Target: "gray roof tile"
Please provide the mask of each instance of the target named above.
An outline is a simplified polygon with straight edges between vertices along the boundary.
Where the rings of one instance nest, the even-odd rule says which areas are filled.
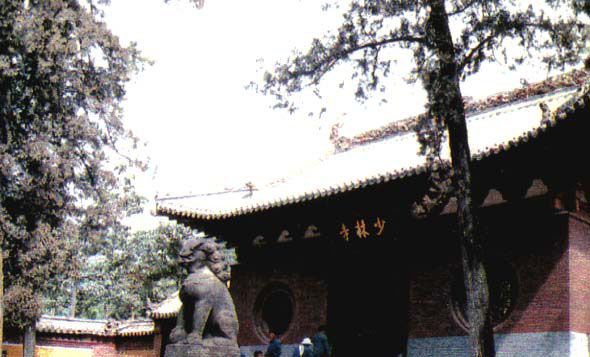
[[[426,161],[424,156],[419,155],[419,144],[413,131],[410,118],[403,121],[403,130],[382,129],[380,135],[376,130],[368,133],[365,140],[363,134],[347,141],[351,144],[345,148],[337,147],[334,153],[317,161],[304,169],[297,175],[283,179],[273,184],[253,190],[242,189],[212,194],[173,196],[163,196],[156,199],[157,213],[163,215],[175,215],[207,220],[216,220],[310,200],[422,173],[426,170]],[[520,88],[508,94],[504,93],[467,105],[467,121],[472,158],[476,160],[504,151],[534,138],[548,126],[566,118],[566,114],[584,105],[588,100],[588,93],[582,84],[588,77],[587,73],[576,71],[553,80],[531,85],[529,90]],[[546,105],[550,111],[551,122],[543,122],[543,113],[541,107]],[[443,144],[442,159],[449,160],[448,145]]]

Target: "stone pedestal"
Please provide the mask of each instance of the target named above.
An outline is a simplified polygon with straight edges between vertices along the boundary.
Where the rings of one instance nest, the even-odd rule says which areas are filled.
[[[170,344],[166,346],[164,357],[240,357],[240,352],[239,348],[232,346],[226,346],[222,345],[214,346],[192,345],[188,344]]]

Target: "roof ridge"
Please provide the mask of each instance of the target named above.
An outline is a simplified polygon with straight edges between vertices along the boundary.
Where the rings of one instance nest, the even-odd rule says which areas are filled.
[[[85,334],[105,336],[119,336],[122,331],[122,336],[127,333],[126,329],[131,329],[139,327],[149,327],[146,329],[139,330],[128,332],[134,334],[148,334],[153,332],[153,320],[147,318],[141,319],[119,320],[100,320],[80,318],[64,316],[56,316],[42,315],[37,326],[38,331],[54,333],[77,334]]]
[[[40,319],[53,320],[69,321],[90,322],[105,323],[109,322],[109,320],[103,319],[93,319],[81,318],[65,316],[57,316],[45,315],[41,315]]]
[[[269,191],[261,188],[254,196],[239,197],[233,196],[208,198],[203,200],[162,202],[156,208],[158,214],[206,220],[224,219],[282,206],[316,199],[373,185],[420,174],[427,171],[428,166],[419,152],[416,141],[404,140],[415,132],[400,131],[398,136],[384,135],[372,139],[365,145],[359,145],[342,150],[327,150],[332,153],[316,159],[298,171],[301,175],[295,175],[278,180]],[[513,96],[500,93],[496,97],[488,98],[470,105],[477,110],[469,111],[467,123],[472,129],[469,133],[473,135],[472,160],[479,161],[485,158],[511,149],[537,137],[542,132],[568,118],[575,112],[590,105],[590,72],[574,71],[530,86],[523,93],[520,89],[512,91]],[[364,160],[364,153],[372,153],[381,159]],[[169,316],[169,310],[161,315]],[[490,129],[495,134],[490,136]],[[391,152],[397,153],[392,157]]]
[[[580,87],[590,80],[590,72],[579,69],[574,69],[572,71],[549,77],[544,80],[526,85],[520,88],[498,92],[477,101],[469,101],[467,96],[463,97],[465,105],[465,112],[466,116],[483,112],[519,102],[529,100],[533,97],[540,96],[561,89],[565,90],[569,88]],[[375,129],[371,129],[350,137],[342,136],[338,133],[341,123],[334,124],[331,129],[330,140],[334,145],[336,152],[346,151],[359,146],[378,141],[385,138],[398,135],[409,132],[415,128],[419,120],[428,114],[424,113],[391,122]]]

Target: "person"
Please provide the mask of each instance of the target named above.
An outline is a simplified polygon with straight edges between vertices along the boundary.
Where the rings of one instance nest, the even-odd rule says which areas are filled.
[[[313,349],[313,357],[329,357],[331,351],[326,333],[325,332],[325,325],[320,325],[317,330],[316,334],[312,337]]]
[[[273,330],[269,334],[270,341],[265,354],[266,357],[280,357],[282,352],[282,347],[279,339],[277,335]]]
[[[263,357],[263,352],[259,350],[256,350],[254,353],[254,357]]]
[[[292,357],[313,357],[313,352],[312,343],[310,339],[311,338],[305,337],[302,341],[300,345],[293,352]]]

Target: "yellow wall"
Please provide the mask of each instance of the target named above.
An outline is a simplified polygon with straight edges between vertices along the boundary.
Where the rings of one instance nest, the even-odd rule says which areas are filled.
[[[2,347],[3,349],[3,355],[4,357],[4,352],[7,352],[5,357],[22,357],[22,345],[9,345],[5,343],[4,343]]]
[[[35,357],[92,357],[93,354],[93,350],[88,348],[74,348],[58,347],[36,346],[35,351]],[[11,345],[3,344],[3,351],[7,352],[6,357],[22,357],[22,345]]]
[[[154,357],[154,352],[150,350],[127,350],[123,351],[119,351],[119,352],[118,356],[131,357]]]

